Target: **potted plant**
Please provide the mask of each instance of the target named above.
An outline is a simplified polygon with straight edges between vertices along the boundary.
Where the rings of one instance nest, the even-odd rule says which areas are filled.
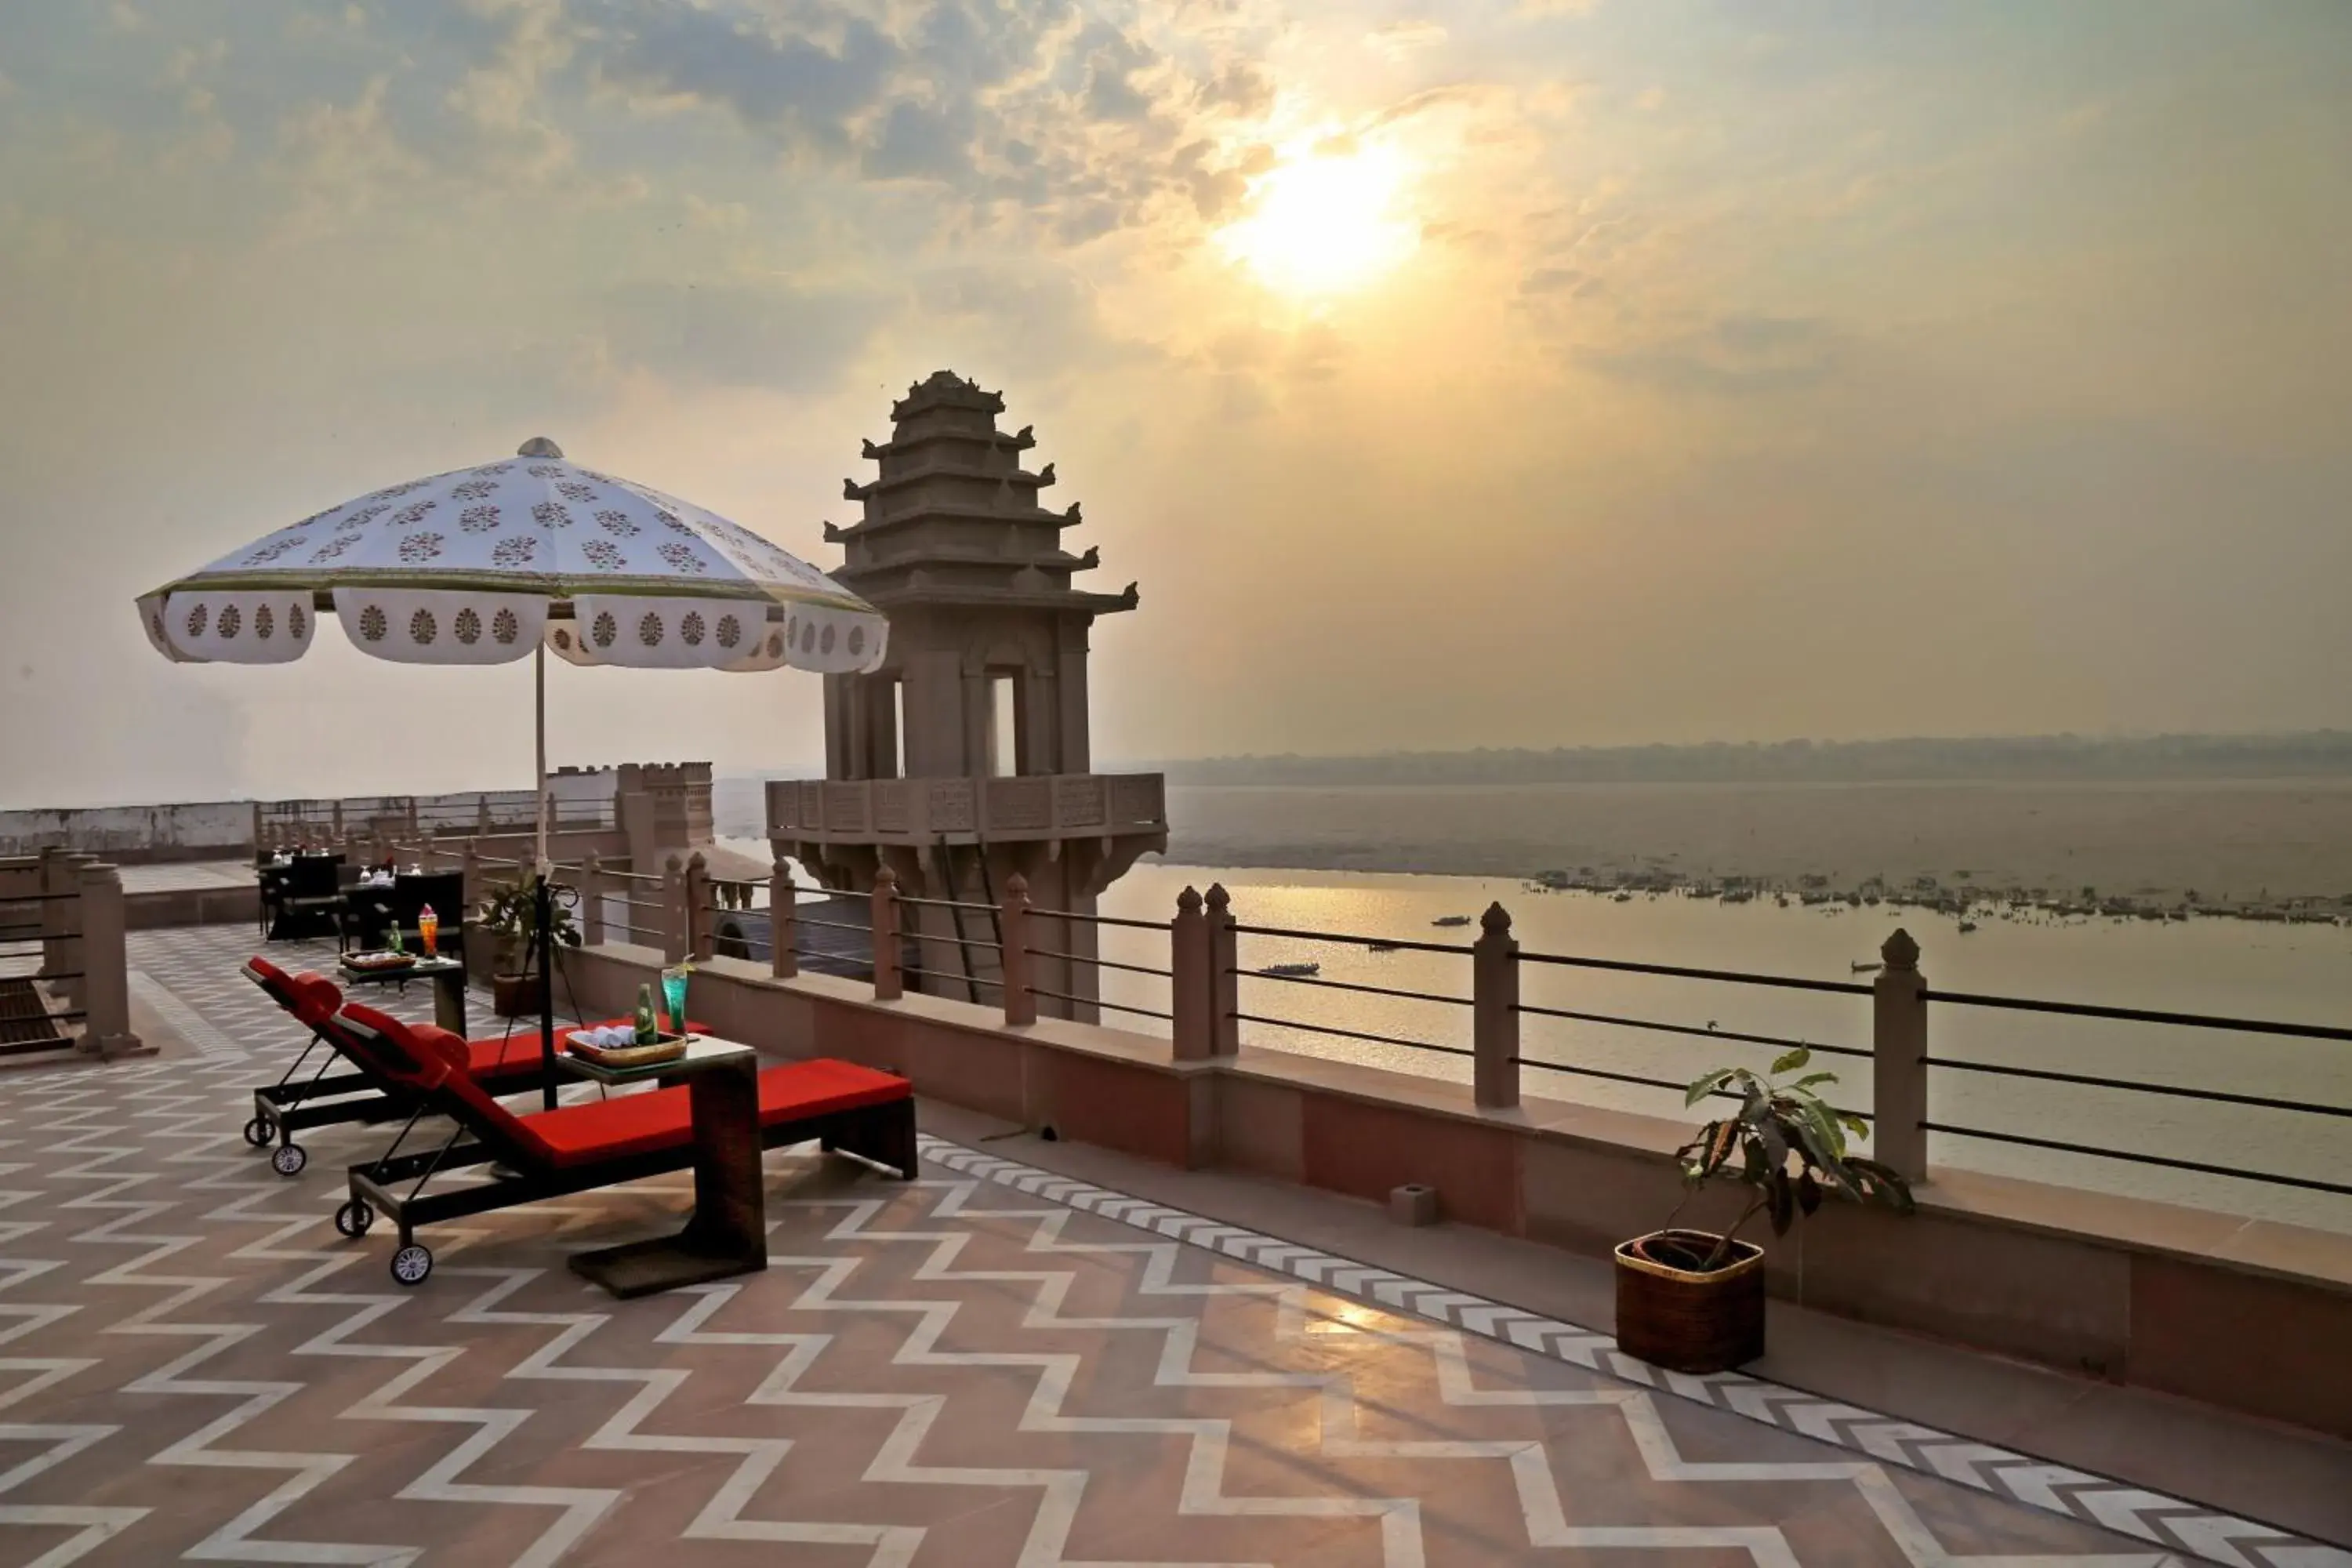
[[[1764,1076],[1744,1068],[1717,1068],[1687,1086],[1686,1106],[1718,1093],[1739,1100],[1737,1111],[1706,1124],[1676,1154],[1687,1191],[1663,1229],[1622,1244],[1615,1250],[1617,1343],[1627,1353],[1663,1368],[1696,1375],[1720,1372],[1759,1357],[1764,1351],[1765,1300],[1762,1248],[1738,1233],[1759,1215],[1767,1215],[1775,1236],[1785,1236],[1800,1215],[1815,1213],[1826,1193],[1908,1214],[1915,1205],[1906,1182],[1887,1165],[1847,1152],[1847,1132],[1866,1137],[1869,1128],[1860,1117],[1842,1114],[1823,1101],[1818,1090],[1837,1080],[1832,1072],[1801,1073],[1811,1058],[1801,1046],[1779,1058]],[[1711,1182],[1731,1182],[1750,1189],[1751,1195],[1737,1220],[1721,1234],[1675,1227],[1674,1220],[1696,1192]]]
[[[492,982],[495,1011],[500,1017],[514,1018],[538,1012],[544,1002],[546,973],[531,967],[536,920],[536,876],[527,873],[516,883],[494,889],[484,900],[475,919],[477,926],[492,936],[496,944]],[[551,902],[551,927],[554,942],[577,947],[583,939],[568,910],[560,902]]]

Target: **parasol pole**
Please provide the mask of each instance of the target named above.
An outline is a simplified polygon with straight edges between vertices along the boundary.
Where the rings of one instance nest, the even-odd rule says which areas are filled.
[[[536,847],[534,887],[535,941],[540,952],[541,987],[540,1029],[543,1075],[543,1105],[546,1110],[556,1109],[557,1100],[552,997],[554,954],[549,838],[546,740],[545,645],[543,639],[534,647]]]

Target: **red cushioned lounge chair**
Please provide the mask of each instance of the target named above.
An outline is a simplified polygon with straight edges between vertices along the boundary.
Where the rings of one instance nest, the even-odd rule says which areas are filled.
[[[336,1228],[348,1237],[363,1235],[380,1211],[399,1227],[392,1273],[401,1285],[420,1284],[431,1270],[431,1253],[413,1239],[417,1226],[689,1168],[695,1156],[688,1089],[669,1088],[525,1114],[511,1113],[464,1068],[468,1043],[431,1025],[404,1024],[355,1003],[341,1009],[338,1021],[357,1052],[401,1080],[420,1100],[425,1113],[451,1117],[457,1129],[441,1148],[401,1155],[396,1142],[383,1159],[349,1168],[350,1199],[335,1213]],[[903,1078],[830,1058],[765,1067],[757,1077],[761,1147],[771,1149],[814,1141],[912,1180],[917,1167],[912,1086]],[[423,1189],[438,1172],[490,1165],[488,1180],[428,1194]]]
[[[336,984],[310,971],[293,974],[257,955],[243,967],[244,973],[311,1033],[308,1043],[278,1082],[254,1089],[254,1115],[242,1129],[246,1141],[256,1149],[277,1144],[271,1154],[272,1167],[288,1177],[303,1170],[308,1155],[293,1134],[307,1128],[350,1123],[367,1125],[416,1117],[417,1095],[366,1053],[356,1048],[336,1017],[344,1001]],[[501,1096],[540,1089],[547,1077],[535,1032],[467,1040],[467,1071],[490,1095]],[[355,1070],[330,1074],[339,1055]],[[573,1026],[557,1029],[556,1047],[562,1050]],[[318,1067],[306,1079],[297,1077],[315,1054]]]

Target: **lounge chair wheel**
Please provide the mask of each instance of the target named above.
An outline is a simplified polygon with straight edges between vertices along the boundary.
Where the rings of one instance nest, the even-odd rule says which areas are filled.
[[[364,1236],[373,1223],[374,1214],[371,1206],[362,1200],[352,1199],[338,1207],[334,1215],[334,1223],[339,1233],[347,1237],[355,1238]]]
[[[412,1243],[399,1248],[391,1258],[390,1270],[394,1280],[404,1287],[415,1287],[424,1282],[431,1272],[433,1262],[431,1251],[420,1244]]]
[[[288,1143],[280,1146],[272,1152],[270,1162],[272,1168],[281,1176],[291,1177],[299,1173],[307,1163],[307,1152],[299,1144]]]
[[[242,1131],[245,1142],[256,1148],[267,1147],[271,1139],[271,1128],[262,1118],[255,1117],[245,1123]]]

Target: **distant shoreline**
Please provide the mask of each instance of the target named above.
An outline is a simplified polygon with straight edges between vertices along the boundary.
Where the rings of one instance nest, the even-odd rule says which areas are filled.
[[[1688,785],[1645,784],[1451,786],[1170,785],[1171,861],[1212,866],[1507,878],[1594,892],[1680,890],[1703,896],[1856,902],[1890,897],[1958,914],[1971,907],[2025,905],[2057,914],[2333,921],[2352,913],[2352,778],[2322,780]]]

